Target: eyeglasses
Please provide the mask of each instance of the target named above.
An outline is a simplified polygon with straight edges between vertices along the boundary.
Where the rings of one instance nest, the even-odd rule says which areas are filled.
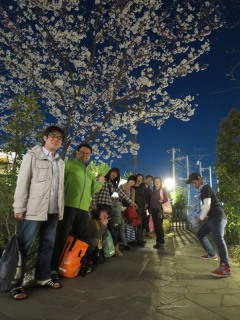
[[[49,134],[49,137],[52,139],[57,139],[58,141],[62,141],[63,137],[59,135],[51,134]]]
[[[82,151],[78,151],[78,153],[83,154],[81,155],[91,156],[91,153],[86,152]]]

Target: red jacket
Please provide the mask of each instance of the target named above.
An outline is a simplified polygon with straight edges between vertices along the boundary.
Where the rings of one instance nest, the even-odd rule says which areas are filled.
[[[135,227],[141,223],[141,221],[138,215],[136,209],[132,206],[128,206],[130,207],[127,207],[124,213],[124,219],[130,223],[133,227]]]

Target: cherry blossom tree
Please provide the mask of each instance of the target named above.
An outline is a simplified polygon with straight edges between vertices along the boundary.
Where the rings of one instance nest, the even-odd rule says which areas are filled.
[[[49,123],[55,122],[66,130],[67,136],[63,144],[63,157],[72,153],[75,145],[81,141],[88,141],[93,144],[95,153],[106,159],[112,156],[119,156],[130,151],[134,155],[140,146],[129,138],[130,134],[137,134],[137,123],[141,122],[160,128],[171,115],[183,121],[188,121],[193,114],[196,106],[193,96],[186,90],[185,97],[175,96],[171,89],[175,80],[206,68],[206,65],[201,65],[200,57],[210,49],[209,35],[216,29],[222,26],[220,1],[210,0],[130,0],[8,0],[1,0],[0,7],[0,58],[1,70],[0,74],[1,114],[5,113],[13,96],[33,90],[42,97],[41,102],[47,109]],[[4,131],[4,118],[2,118],[0,125]]]

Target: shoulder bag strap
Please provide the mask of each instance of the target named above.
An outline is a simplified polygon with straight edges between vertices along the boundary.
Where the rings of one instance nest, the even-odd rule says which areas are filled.
[[[163,201],[163,191],[161,187],[160,190],[160,197]]]

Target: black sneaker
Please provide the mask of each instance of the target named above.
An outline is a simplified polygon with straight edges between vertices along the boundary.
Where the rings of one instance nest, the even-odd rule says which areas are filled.
[[[131,241],[133,242],[128,242],[129,245],[133,247],[136,247],[137,243],[136,241]]]
[[[54,281],[59,281],[60,277],[57,271],[51,271],[51,279]]]
[[[137,242],[136,245],[138,247],[145,247],[145,244],[142,242]]]
[[[163,244],[160,244],[158,243],[153,246],[154,249],[158,249],[163,248]]]
[[[93,265],[87,264],[89,265],[83,265],[80,270],[80,273],[79,274],[84,277],[85,276],[90,273],[94,271],[95,269],[94,265]]]

